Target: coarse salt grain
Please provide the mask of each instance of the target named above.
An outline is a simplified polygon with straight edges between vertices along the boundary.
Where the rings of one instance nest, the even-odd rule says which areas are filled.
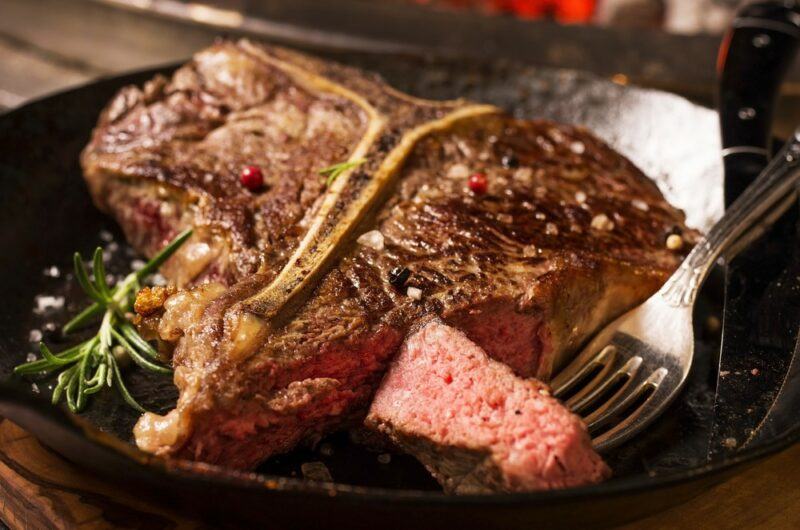
[[[412,299],[416,300],[420,300],[422,297],[422,290],[418,288],[414,287],[408,287],[407,292],[407,296]]]
[[[737,438],[730,437],[723,439],[722,445],[727,448],[731,449],[736,447],[738,443],[736,439]]]
[[[175,205],[171,203],[167,202],[162,202],[159,207],[159,214],[163,217],[169,217],[173,215],[176,211]]]
[[[513,216],[509,214],[502,213],[497,215],[497,220],[503,223],[508,224],[514,223],[513,222]]]
[[[43,335],[41,331],[38,329],[32,329],[29,333],[29,341],[32,342],[37,343],[42,340]]]
[[[546,396],[550,396],[551,394],[549,390],[545,389],[540,389],[539,392],[540,395]]]
[[[649,211],[649,205],[644,201],[640,199],[634,199],[631,203],[634,207],[640,210],[645,212]]]
[[[357,239],[357,243],[363,246],[371,248],[378,251],[383,250],[385,244],[385,240],[383,234],[378,230],[373,230],[363,234]]]
[[[614,227],[614,223],[609,218],[606,214],[599,214],[594,216],[590,224],[591,228],[598,230],[607,231],[611,231]]]
[[[553,223],[547,223],[545,227],[545,233],[548,235],[555,236],[559,234],[558,227]]]
[[[585,146],[582,142],[578,141],[576,141],[571,143],[570,148],[573,153],[578,154],[583,154],[585,151]]]
[[[585,203],[587,199],[587,195],[585,192],[581,191],[577,191],[575,194],[575,200],[580,204],[581,204]]]
[[[37,355],[33,353],[28,353],[26,357],[26,362],[32,362],[37,360]]]
[[[34,313],[41,314],[49,310],[58,310],[63,308],[65,300],[63,296],[58,296],[40,295],[35,298],[36,306],[34,309]]]
[[[537,220],[542,220],[546,219],[546,215],[545,214],[541,212],[538,212],[534,215]]]
[[[144,268],[146,264],[143,260],[139,259],[135,259],[130,262],[130,268],[134,271],[138,271]]]

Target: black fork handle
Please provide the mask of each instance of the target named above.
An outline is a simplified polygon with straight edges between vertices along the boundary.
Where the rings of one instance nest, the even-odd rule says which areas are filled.
[[[774,111],[781,83],[796,54],[800,40],[800,7],[796,1],[773,1],[751,4],[740,10],[723,41],[718,59],[719,83],[718,106],[720,118],[725,176],[725,203],[729,206],[765,166],[771,153],[772,125]]]

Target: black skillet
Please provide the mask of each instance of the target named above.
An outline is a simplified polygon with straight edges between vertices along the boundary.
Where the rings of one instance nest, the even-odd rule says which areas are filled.
[[[330,437],[322,448],[302,449],[269,462],[256,473],[235,473],[212,467],[166,461],[144,455],[130,445],[130,429],[137,416],[112,393],[100,395],[80,418],[47,404],[47,382],[37,382],[38,394],[29,382],[7,377],[11,369],[33,351],[30,330],[39,330],[50,343],[63,342],[51,323],[62,323],[75,307],[34,313],[38,303],[60,299],[36,298],[43,294],[79,299],[65,275],[73,250],[88,252],[110,234],[121,241],[114,225],[91,205],[76,162],[99,112],[116,90],[130,83],[140,84],[156,72],[148,71],[105,80],[33,103],[0,117],[0,243],[5,252],[0,264],[0,370],[7,382],[0,386],[0,413],[21,425],[67,458],[116,482],[218,524],[269,525],[279,528],[431,528],[445,525],[462,528],[600,527],[625,522],[681,502],[751,464],[794,443],[800,436],[800,424],[792,425],[754,446],[710,462],[706,462],[718,339],[699,325],[696,363],[689,386],[674,406],[646,433],[607,456],[616,478],[597,486],[560,491],[475,497],[445,497],[419,465],[409,458],[394,456],[388,465],[341,434]],[[636,162],[677,197],[712,195],[722,193],[716,114],[669,94],[621,86],[575,72],[532,69],[518,65],[361,54],[321,53],[327,57],[381,72],[396,87],[427,97],[464,96],[501,105],[521,116],[543,116],[587,125]],[[169,381],[129,373],[132,391],[148,409],[161,410],[175,397]],[[297,476],[301,462],[324,461],[336,481],[332,484],[305,481]],[[698,309],[698,322],[719,311],[721,296],[711,284]],[[114,256],[115,272],[124,272],[132,257],[122,244]],[[794,245],[794,234],[786,234],[786,245]],[[62,277],[52,277],[56,265]]]

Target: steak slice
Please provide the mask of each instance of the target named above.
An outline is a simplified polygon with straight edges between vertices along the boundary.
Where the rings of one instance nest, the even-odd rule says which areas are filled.
[[[547,386],[535,380],[519,378],[505,365],[489,358],[484,351],[456,329],[435,321],[426,324],[408,337],[377,392],[366,419],[367,425],[387,435],[399,446],[422,462],[448,492],[461,494],[536,490],[570,487],[599,482],[610,475],[610,471],[593,449],[586,429],[581,420],[550,395]]]
[[[162,340],[174,343],[175,382],[181,394],[176,408],[165,416],[145,414],[134,429],[138,446],[150,452],[244,468],[345,425],[360,423],[391,359],[414,323],[433,315],[463,332],[491,356],[509,365],[519,375],[548,379],[598,326],[651,295],[682,259],[679,253],[665,248],[665,235],[678,230],[691,242],[682,214],[665,202],[655,185],[627,160],[582,128],[509,118],[493,108],[460,102],[434,103],[399,94],[369,75],[282,50],[244,43],[221,43],[201,53],[150,99],[146,90],[117,115],[118,98],[106,111],[82,159],[96,202],[114,213],[132,239],[149,253],[163,243],[162,223],[171,231],[195,225],[198,236],[163,273],[181,285],[196,283],[168,299],[160,316],[147,319]],[[276,135],[262,132],[286,115],[276,111],[243,128],[238,122],[300,92],[315,102],[298,105],[296,116],[308,116],[315,104],[350,110],[331,115],[325,127],[336,128],[352,116],[347,135]],[[179,221],[132,222],[130,212],[138,211],[140,190],[183,213]],[[258,194],[239,188],[237,169],[254,162],[266,169],[269,184]],[[367,162],[340,175],[329,188],[320,185],[319,166],[359,157]],[[186,134],[181,126],[135,127],[158,122],[157,115],[180,116],[179,124],[201,122],[210,104],[214,120]],[[474,194],[465,183],[472,172],[484,172],[490,184],[485,194]],[[210,259],[193,244],[214,248],[223,248]],[[406,268],[409,277],[402,285],[388,281]],[[239,152],[252,142],[260,148]]]

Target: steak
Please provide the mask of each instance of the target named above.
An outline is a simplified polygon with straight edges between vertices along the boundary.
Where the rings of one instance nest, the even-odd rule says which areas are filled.
[[[593,449],[587,431],[581,420],[550,395],[547,386],[536,380],[519,378],[505,365],[489,358],[483,350],[454,328],[435,321],[426,324],[408,337],[377,392],[366,420],[368,425],[386,434],[398,445],[421,461],[448,492],[463,494],[536,490],[569,487],[599,482],[610,475],[610,471]]]
[[[151,255],[181,228],[194,227],[193,237],[162,271],[182,289],[141,325],[174,348],[175,383],[181,393],[176,408],[164,416],[144,414],[135,428],[136,443],[145,451],[247,469],[302,442],[313,442],[331,430],[360,423],[388,366],[412,326],[431,316],[462,332],[491,357],[509,366],[519,376],[547,380],[597,327],[650,296],[672,272],[683,256],[665,246],[666,236],[677,231],[690,243],[694,236],[683,224],[683,214],[667,203],[654,184],[622,156],[582,128],[538,120],[517,120],[490,106],[461,101],[431,102],[398,93],[374,76],[289,51],[243,41],[216,43],[166,80],[159,77],[143,88],[124,88],[104,112],[81,160],[96,205],[114,215],[134,246]],[[258,165],[266,176],[264,189],[252,192],[239,184],[238,174],[245,165]],[[348,168],[327,186],[318,170],[345,160]],[[472,173],[483,173],[489,185],[485,193],[471,191],[467,183]]]

